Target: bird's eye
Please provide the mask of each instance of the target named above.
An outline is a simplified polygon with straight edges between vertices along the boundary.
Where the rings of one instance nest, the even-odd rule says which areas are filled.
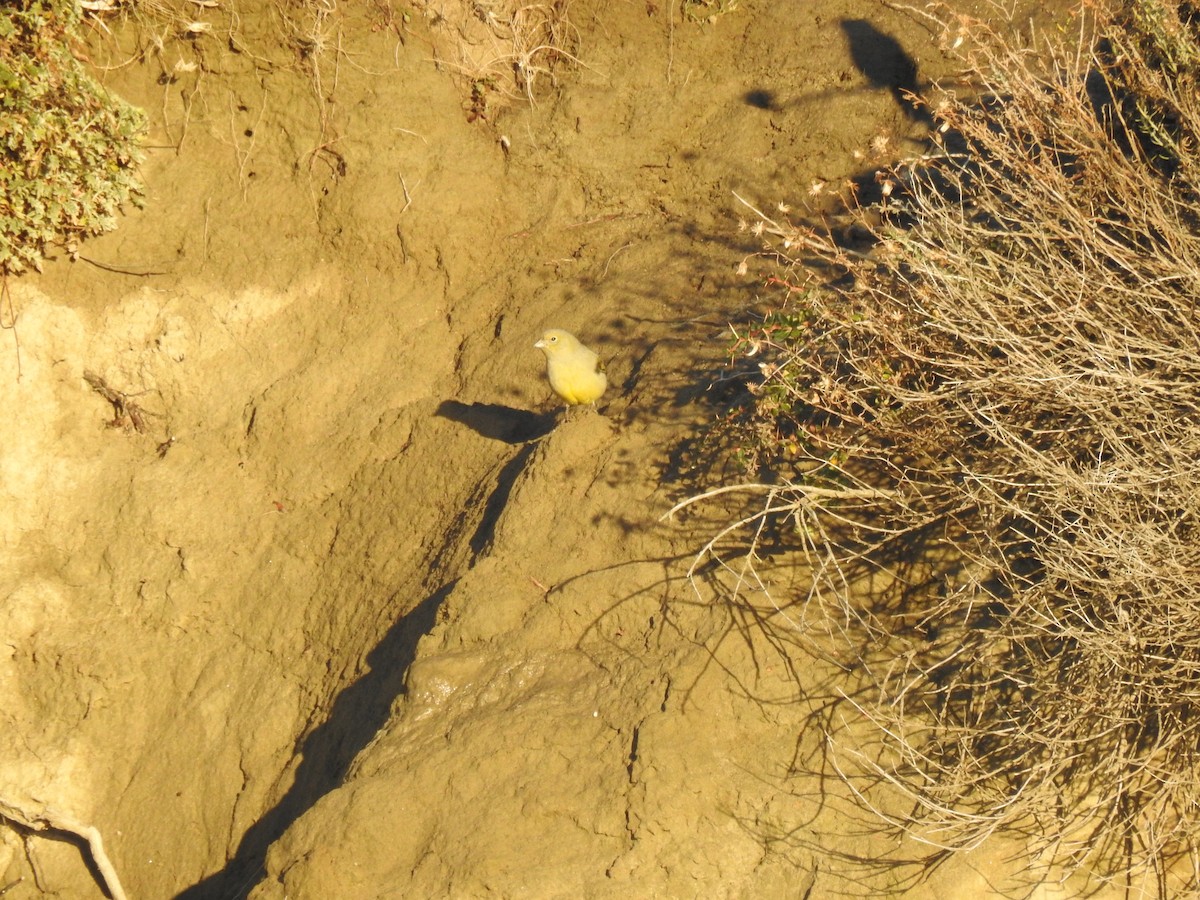
[[[551,336],[549,339],[550,343],[555,343],[559,340],[557,336]]]

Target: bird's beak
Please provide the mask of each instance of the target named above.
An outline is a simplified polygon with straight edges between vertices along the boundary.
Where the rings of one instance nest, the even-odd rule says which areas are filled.
[[[538,349],[544,349],[546,345],[544,341],[539,339],[533,346]]]

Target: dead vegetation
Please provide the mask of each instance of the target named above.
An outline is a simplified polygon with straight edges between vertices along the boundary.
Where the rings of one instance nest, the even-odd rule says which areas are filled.
[[[550,0],[540,3],[526,3],[519,0],[469,0],[465,2],[441,2],[437,0],[423,0],[415,6],[428,22],[435,60],[453,73],[463,87],[469,119],[490,121],[497,111],[517,101],[524,100],[535,106],[540,83],[553,80],[556,69],[564,63],[581,63],[577,56],[578,33],[569,19],[569,0]]]
[[[128,393],[112,388],[104,378],[89,370],[85,370],[82,376],[92,389],[111,405],[113,410],[113,419],[109,421],[109,427],[131,430],[137,433],[146,433],[149,429],[147,416],[154,415],[144,410]]]
[[[790,525],[788,542],[803,548],[811,574],[806,595],[774,600],[790,622],[822,632],[869,687],[844,698],[843,708],[874,726],[874,745],[848,744],[831,731],[830,755],[859,800],[900,831],[930,846],[929,861],[1002,832],[1029,840],[1031,868],[1134,884],[1161,896],[1180,896],[1200,886],[1200,440],[1200,20],[1193,6],[1162,0],[1135,0],[1080,17],[1075,38],[1024,47],[976,22],[944,14],[946,33],[967,36],[960,49],[980,90],[977,100],[945,95],[932,109],[939,129],[933,153],[883,174],[880,203],[853,211],[854,233],[871,238],[852,251],[826,226],[796,226],[784,214],[760,214],[754,226],[785,295],[779,311],[740,336],[738,347],[752,372],[750,412],[737,422],[748,462],[770,475],[763,507],[705,550],[761,590],[763,522]]]

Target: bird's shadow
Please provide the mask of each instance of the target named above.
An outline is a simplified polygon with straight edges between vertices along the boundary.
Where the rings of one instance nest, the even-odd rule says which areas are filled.
[[[559,411],[539,413],[498,404],[484,403],[464,403],[454,400],[447,400],[438,405],[436,415],[466,425],[484,437],[512,444],[520,444],[543,437],[552,430],[558,418]]]
[[[928,85],[920,81],[917,61],[907,52],[899,40],[865,19],[840,19],[839,24],[844,35],[853,66],[867,79],[869,89],[883,89],[890,93],[900,109],[908,119],[933,125],[933,116],[928,107],[913,101]],[[805,105],[845,92],[843,87],[825,91],[809,92],[804,96],[789,100],[780,96],[778,92],[766,86],[759,86],[746,91],[742,96],[743,103],[751,107],[770,112],[782,111],[793,106]]]
[[[910,118],[932,124],[932,116],[927,108],[913,104],[910,100],[922,90],[918,80],[918,67],[916,61],[896,38],[863,19],[844,19],[840,22],[854,65],[868,80],[873,87],[889,90],[901,110]]]

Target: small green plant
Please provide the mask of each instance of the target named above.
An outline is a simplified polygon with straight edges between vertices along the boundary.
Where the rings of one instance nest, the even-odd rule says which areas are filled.
[[[722,426],[738,447],[736,457],[750,476],[788,479],[810,485],[842,486],[845,482],[843,467],[854,459],[853,436],[868,422],[888,421],[888,427],[899,427],[900,408],[886,388],[911,375],[911,366],[893,354],[883,341],[868,339],[858,327],[866,313],[850,298],[846,302],[847,322],[836,322],[824,315],[818,288],[798,286],[774,276],[768,282],[787,291],[785,304],[744,329],[735,329],[730,353],[746,377],[744,402],[735,404]]]
[[[79,8],[72,0],[19,0],[0,9],[0,275],[16,274],[31,268],[38,269],[51,246],[59,245],[74,253],[79,240],[113,230],[119,210],[128,201],[140,206],[141,188],[137,176],[145,119],[141,111],[108,93],[85,70],[72,51],[78,46]]]

